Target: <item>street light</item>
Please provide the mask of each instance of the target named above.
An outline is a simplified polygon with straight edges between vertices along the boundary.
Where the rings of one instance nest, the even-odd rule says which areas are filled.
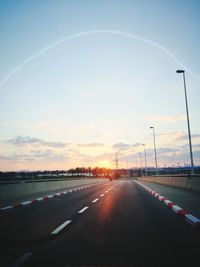
[[[147,162],[146,153],[146,149],[145,144],[142,144],[144,148],[144,152],[145,164],[145,174],[147,177]]]
[[[154,127],[150,127],[150,129],[153,129],[153,133],[154,147],[155,160],[156,174],[157,176],[157,159],[156,146],[155,136],[155,132]]]
[[[190,125],[189,116],[188,105],[187,96],[186,85],[185,74],[185,70],[177,70],[176,73],[182,73],[183,75],[184,89],[185,99],[186,107],[187,121],[188,131],[189,145],[190,151],[191,167],[191,174],[194,174],[194,167],[193,158],[192,147],[191,136]]]
[[[142,177],[142,166],[141,153],[139,153],[140,159],[140,173]]]

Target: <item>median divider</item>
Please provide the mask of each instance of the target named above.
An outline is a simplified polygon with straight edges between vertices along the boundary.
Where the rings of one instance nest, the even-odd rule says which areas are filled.
[[[86,185],[102,183],[107,181],[107,179],[103,178],[94,179],[92,178],[84,178],[82,179],[78,179],[58,180],[36,181],[30,182],[32,181],[21,181],[17,183],[13,183],[1,184],[0,187],[0,207],[4,207],[6,205],[10,205],[11,203],[15,203],[21,200],[25,200],[30,199],[36,196],[53,193],[64,191],[65,189],[69,189],[74,187],[77,186],[82,186]]]

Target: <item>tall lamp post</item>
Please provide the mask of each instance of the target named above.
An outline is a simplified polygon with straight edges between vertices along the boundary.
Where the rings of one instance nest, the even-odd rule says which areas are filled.
[[[189,116],[188,105],[187,96],[186,85],[185,74],[185,70],[177,70],[176,73],[182,73],[183,75],[184,89],[185,99],[186,107],[187,121],[188,131],[189,145],[190,151],[191,167],[191,174],[194,174],[194,165],[193,158],[192,147],[191,136],[190,125]]]
[[[145,144],[142,144],[144,148],[144,152],[145,164],[145,174],[147,177],[147,162],[146,153],[146,149]]]
[[[155,132],[154,127],[151,127],[149,128],[153,130],[153,134],[154,146],[155,162],[156,172],[156,176],[157,174],[157,158],[156,145],[155,136]]]
[[[140,159],[140,173],[142,177],[142,166],[141,153],[139,153]]]

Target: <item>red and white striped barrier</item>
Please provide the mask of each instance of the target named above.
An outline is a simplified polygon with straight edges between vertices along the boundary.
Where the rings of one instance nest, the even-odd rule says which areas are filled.
[[[151,194],[160,201],[164,203],[165,205],[171,209],[177,214],[182,217],[193,226],[194,226],[199,229],[200,229],[200,219],[199,219],[191,214],[191,213],[183,209],[169,200],[163,196],[162,196],[158,193],[154,191],[145,185],[137,181],[136,183],[143,187],[143,188]]]

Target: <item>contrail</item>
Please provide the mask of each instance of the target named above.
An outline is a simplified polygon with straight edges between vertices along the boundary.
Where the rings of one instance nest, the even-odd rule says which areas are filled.
[[[13,75],[19,71],[25,66],[49,50],[67,41],[83,37],[88,35],[101,34],[109,34],[118,35],[126,37],[143,42],[159,49],[165,53],[167,55],[176,63],[185,70],[193,76],[199,79],[200,79],[199,75],[193,72],[178,59],[177,59],[175,55],[165,48],[157,43],[150,40],[127,32],[123,32],[114,30],[91,30],[93,31],[80,32],[73,35],[67,36],[60,39],[46,46],[39,51],[33,55],[29,57],[9,72],[0,83],[0,87],[1,87],[6,84],[6,83]]]

